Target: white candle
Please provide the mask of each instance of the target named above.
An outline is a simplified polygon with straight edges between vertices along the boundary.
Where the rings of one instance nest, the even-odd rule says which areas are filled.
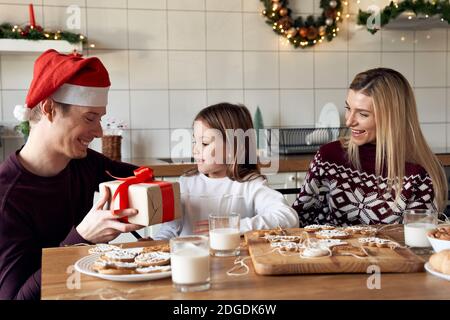
[[[209,282],[210,277],[209,258],[209,251],[199,248],[191,247],[188,247],[177,250],[174,254],[173,252],[171,255],[172,279],[175,284],[197,284]]]
[[[230,250],[237,249],[240,244],[240,233],[238,229],[230,228],[220,228],[216,229],[210,230],[210,247],[215,250]]]
[[[430,247],[431,244],[427,238],[427,232],[435,228],[436,226],[430,223],[423,223],[417,222],[419,223],[411,223],[404,225],[405,244],[412,247]]]

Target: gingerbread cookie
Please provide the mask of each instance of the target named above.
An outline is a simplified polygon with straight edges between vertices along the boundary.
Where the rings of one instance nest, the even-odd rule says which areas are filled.
[[[147,267],[139,267],[135,269],[136,273],[143,274],[155,273],[160,272],[166,272],[171,271],[171,266],[151,266]]]
[[[339,239],[321,239],[317,242],[319,246],[326,248],[331,248],[335,246],[339,246],[348,244],[348,243]]]
[[[125,250],[113,250],[115,251],[111,251],[104,253],[100,258],[109,262],[134,262],[135,256],[136,258],[136,253]]]
[[[351,237],[351,235],[347,232],[341,230],[337,230],[333,229],[335,230],[323,230],[315,232],[315,236],[320,239],[346,239]]]
[[[363,238],[359,238],[358,241],[364,246],[376,247],[381,248],[386,248],[395,249],[401,246],[396,242],[388,239],[384,239],[376,237],[365,237]]]
[[[140,267],[159,266],[166,265],[170,263],[170,254],[165,252],[148,252],[146,253],[142,253],[137,256],[134,260],[135,263]]]
[[[271,243],[271,245],[272,248],[278,248],[281,250],[279,251],[290,252],[298,252],[304,247],[300,244],[295,242],[275,242]]]
[[[313,224],[311,225],[305,226],[304,229],[307,232],[314,232],[322,230],[331,230],[335,229],[335,227],[331,225],[325,225]]]
[[[123,274],[133,274],[138,265],[133,262],[111,262],[100,258],[93,264],[92,269],[97,272],[104,274],[116,275]]]
[[[377,231],[377,228],[372,227],[368,226],[350,226],[343,229],[347,232],[353,234],[359,234],[372,236],[376,235]]]
[[[291,236],[273,235],[267,235],[264,237],[267,241],[272,242],[297,242],[297,243],[303,238],[300,236]]]
[[[159,251],[160,252],[170,252],[170,248],[169,244],[165,244],[163,245],[159,245],[148,247],[144,247],[142,251],[142,253],[155,252]]]
[[[287,234],[286,230],[280,227],[273,229],[257,230],[253,232],[259,237],[264,237],[269,235],[273,236],[278,235],[283,235],[283,236],[287,235]]]
[[[354,246],[352,245],[343,245],[341,246],[336,246],[331,249],[333,254],[342,255],[350,255],[360,257],[366,257],[369,255],[368,254],[363,248]]]
[[[108,244],[97,244],[96,246],[89,249],[89,254],[93,254],[104,253],[111,251],[117,250],[121,250],[121,248],[117,246]]]

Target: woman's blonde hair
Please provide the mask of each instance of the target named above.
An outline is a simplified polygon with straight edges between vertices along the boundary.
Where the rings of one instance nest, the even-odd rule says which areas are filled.
[[[413,91],[410,85],[403,75],[394,70],[386,68],[376,68],[357,74],[350,85],[350,89],[372,98],[373,106],[376,122],[376,155],[375,172],[380,177],[384,172],[388,180],[389,189],[394,188],[397,202],[401,193],[406,162],[421,165],[432,179],[436,207],[442,212],[446,207],[448,189],[445,172],[439,161],[428,145],[421,130],[418,118],[416,103]],[[346,139],[344,145],[347,149],[349,160],[357,169],[361,169],[358,146],[350,139]]]
[[[227,177],[233,180],[241,182],[252,180],[261,177],[265,178],[260,172],[259,166],[257,162],[255,141],[256,137],[251,116],[249,110],[243,105],[236,105],[228,103],[219,103],[207,107],[201,110],[196,116],[194,121],[201,121],[210,128],[219,130],[227,147],[232,146],[232,154],[227,157],[230,161],[226,161],[227,169],[226,173]],[[240,136],[235,134],[230,135],[231,132],[235,132],[240,129],[247,134],[243,146],[238,140]],[[185,176],[191,176],[198,173],[198,168],[186,171]]]

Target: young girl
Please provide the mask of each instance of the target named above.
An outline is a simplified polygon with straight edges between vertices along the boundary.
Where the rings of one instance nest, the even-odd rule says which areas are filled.
[[[268,187],[265,178],[260,173],[256,160],[256,148],[251,139],[255,137],[251,116],[246,107],[225,103],[221,103],[204,108],[194,119],[193,130],[193,155],[198,167],[179,178],[183,213],[184,218],[163,224],[155,239],[167,239],[181,235],[206,233],[208,229],[208,215],[212,213],[239,213],[241,217],[240,226],[241,233],[256,229],[268,229],[280,226],[284,228],[298,227],[298,216],[280,193]],[[239,141],[240,133],[246,134],[249,138],[243,143]]]
[[[444,171],[437,158],[427,144],[420,128],[413,91],[407,80],[395,70],[384,68],[376,68],[357,74],[350,86],[346,102],[346,125],[351,131],[351,136],[341,141],[332,142],[321,147],[314,158],[304,184],[294,206],[299,215],[301,225],[331,223],[337,225],[374,224],[400,223],[405,209],[429,209],[443,211],[447,202],[447,184]]]

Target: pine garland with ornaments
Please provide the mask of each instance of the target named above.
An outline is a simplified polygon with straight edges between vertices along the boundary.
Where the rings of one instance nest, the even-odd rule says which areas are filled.
[[[311,15],[305,19],[301,16],[294,18],[291,15],[292,11],[288,6],[288,0],[260,0],[264,5],[265,9],[261,13],[267,18],[266,23],[272,26],[274,32],[285,37],[295,48],[299,47],[304,48],[313,46],[326,40],[330,41],[337,36],[339,29],[337,25],[342,18],[342,0],[320,0],[320,6],[323,10],[322,14],[316,18]]]
[[[85,44],[87,42],[87,38],[83,35],[70,32],[66,31],[59,31],[61,30],[53,31],[45,30],[40,26],[36,24],[34,14],[34,9],[32,3],[29,6],[30,23],[22,27],[8,23],[4,23],[0,25],[0,39],[14,39],[37,40],[65,40],[71,43],[81,43]]]
[[[412,15],[408,16],[408,19],[412,20],[414,15],[418,18],[423,18],[427,19],[434,16],[439,16],[442,22],[450,24],[450,4],[448,0],[434,0],[430,1],[424,0],[406,0],[402,1],[391,1],[390,4],[380,11],[380,25],[381,27],[387,24],[405,12],[412,12]],[[372,11],[363,11],[360,9],[358,14],[357,21],[357,25],[367,25],[367,20],[375,13]],[[373,34],[380,30],[377,28],[368,28],[368,31]]]

